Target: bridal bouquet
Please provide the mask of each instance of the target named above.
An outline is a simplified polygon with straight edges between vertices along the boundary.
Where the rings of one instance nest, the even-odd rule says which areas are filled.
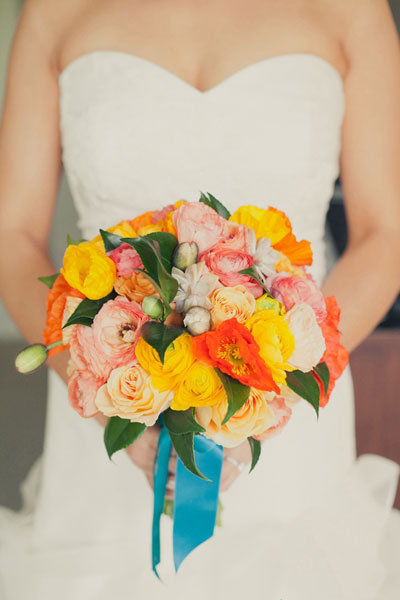
[[[348,354],[340,342],[338,305],[333,297],[325,299],[306,268],[313,262],[309,241],[297,241],[287,216],[278,209],[243,206],[231,214],[212,194],[202,194],[198,202],[179,201],[158,211],[151,211],[102,231],[93,240],[76,242],[70,239],[60,274],[40,279],[49,286],[44,343],[25,348],[15,360],[20,372],[30,372],[48,357],[69,347],[68,390],[70,404],[83,417],[92,417],[100,412],[109,417],[103,439],[109,456],[135,442],[147,427],[162,426],[155,466],[155,523],[159,519],[165,494],[167,459],[172,444],[179,456],[174,511],[179,508],[179,476],[198,493],[200,482],[206,495],[214,484],[213,498],[217,500],[222,447],[234,447],[247,439],[252,450],[252,470],[260,456],[261,442],[284,428],[297,402],[304,399],[318,412],[327,402],[335,382],[347,364]],[[153,568],[158,563],[157,526],[153,525]],[[215,513],[199,537],[210,537],[215,523]]]

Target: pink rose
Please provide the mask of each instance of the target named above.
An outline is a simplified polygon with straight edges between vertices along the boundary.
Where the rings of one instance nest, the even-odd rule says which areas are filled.
[[[291,409],[286,405],[285,400],[281,397],[275,396],[275,398],[271,400],[268,400],[268,404],[274,415],[275,424],[259,435],[254,436],[257,440],[263,441],[269,438],[278,433],[285,427],[288,422],[290,418],[292,413]]]
[[[257,298],[263,294],[263,288],[251,277],[238,272],[253,265],[253,257],[246,252],[226,247],[221,243],[207,252],[200,256],[199,260],[204,260],[208,269],[213,273],[217,275],[222,285],[232,287],[238,285],[242,285]]]
[[[217,244],[224,247],[242,251],[252,254],[252,250],[256,248],[256,237],[254,232],[255,231],[244,225],[238,224],[232,221],[226,221],[226,237]]]
[[[96,349],[94,343],[93,328],[83,325],[73,325],[70,338],[70,353],[72,361],[76,368],[80,371],[89,371],[95,377],[105,381],[111,371],[111,366],[104,356],[99,354]]]
[[[139,304],[124,297],[120,296],[105,303],[95,317],[92,325],[94,345],[94,349],[100,361],[110,364],[112,369],[122,366],[132,365],[135,360],[135,351],[136,344],[140,336],[140,329],[144,322],[148,321],[149,317],[145,314]]]
[[[120,246],[111,251],[107,253],[109,257],[113,260],[116,266],[117,270],[117,276],[129,275],[137,268],[143,268],[142,262],[136,250],[127,243],[122,243]]]
[[[292,276],[282,273],[271,279],[270,287],[270,291],[273,297],[277,299],[283,303],[288,312],[295,304],[303,303],[309,304],[314,311],[318,322],[322,322],[326,316],[326,307],[324,297],[309,273],[306,277]]]
[[[151,218],[152,224],[156,224],[159,221],[165,218],[166,215],[171,212],[175,210],[174,204],[171,204],[164,207],[160,210],[156,211],[153,212]]]
[[[183,204],[175,211],[172,218],[174,226],[176,230],[179,243],[188,242],[195,242],[198,246],[200,253],[204,252],[226,237],[228,228],[228,222],[219,215],[212,208],[201,202]]]
[[[104,383],[103,379],[97,377],[87,370],[74,369],[70,375],[68,381],[68,395],[69,401],[73,408],[83,417],[92,417],[98,413],[99,411],[95,403],[95,399],[98,391]]]

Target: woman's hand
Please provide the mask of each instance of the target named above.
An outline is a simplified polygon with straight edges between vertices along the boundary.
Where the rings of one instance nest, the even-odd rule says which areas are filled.
[[[248,471],[251,460],[251,450],[248,441],[246,440],[238,446],[234,448],[224,448],[224,458],[221,475],[220,491],[225,491],[230,488],[241,472],[240,465],[245,466]],[[227,458],[230,457],[235,460],[231,461]],[[235,461],[240,464],[235,464]]]
[[[125,449],[127,453],[136,466],[143,471],[146,478],[152,488],[153,488],[153,465],[160,432],[160,429],[157,425],[152,427],[148,427],[142,435],[132,444]]]

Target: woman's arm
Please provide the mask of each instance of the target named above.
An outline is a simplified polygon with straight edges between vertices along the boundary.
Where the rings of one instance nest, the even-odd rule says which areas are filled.
[[[53,51],[49,34],[51,30],[50,23],[46,22],[47,12],[40,10],[42,0],[26,0],[14,36],[9,60],[5,99],[0,128],[0,285],[1,297],[12,318],[29,343],[41,341],[46,312],[47,288],[37,280],[37,276],[53,274],[56,270],[48,255],[48,238],[57,194],[61,162],[61,153],[59,129],[59,96],[57,70],[52,61]],[[157,428],[150,428],[134,445],[125,449],[131,459],[143,472],[151,485],[153,461],[158,437]],[[48,361],[50,367],[55,369],[63,380],[67,382],[66,369],[69,351],[58,354]],[[100,413],[95,418],[103,427],[108,419]],[[46,8],[51,4],[46,1]]]
[[[343,127],[341,162],[341,172],[349,234],[349,242],[346,251],[324,283],[323,290],[325,295],[335,295],[342,310],[341,329],[345,346],[351,351],[371,332],[385,314],[399,292],[400,284],[400,44],[390,9],[386,0],[356,0],[359,8],[354,14],[345,41],[345,47],[349,60],[349,72],[345,82],[346,108]]]

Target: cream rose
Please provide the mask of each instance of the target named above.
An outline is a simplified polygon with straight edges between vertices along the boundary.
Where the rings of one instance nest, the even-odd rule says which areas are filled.
[[[241,285],[230,287],[224,287],[218,288],[211,293],[209,297],[212,306],[211,313],[212,323],[214,328],[223,321],[235,317],[239,323],[243,323],[252,316],[255,310],[256,302],[253,294],[250,293],[245,286]]]
[[[167,409],[172,403],[173,395],[172,391],[160,392],[153,387],[150,375],[138,364],[128,367],[118,367],[112,371],[107,382],[98,390],[95,400],[96,405],[101,412],[109,417],[116,416],[127,419],[133,422],[139,422],[149,426],[154,425],[160,413]]]
[[[285,319],[295,339],[295,348],[288,360],[288,364],[294,368],[306,373],[310,371],[321,359],[325,350],[325,341],[321,329],[318,324],[314,310],[309,304],[301,303],[295,306],[286,314]]]

